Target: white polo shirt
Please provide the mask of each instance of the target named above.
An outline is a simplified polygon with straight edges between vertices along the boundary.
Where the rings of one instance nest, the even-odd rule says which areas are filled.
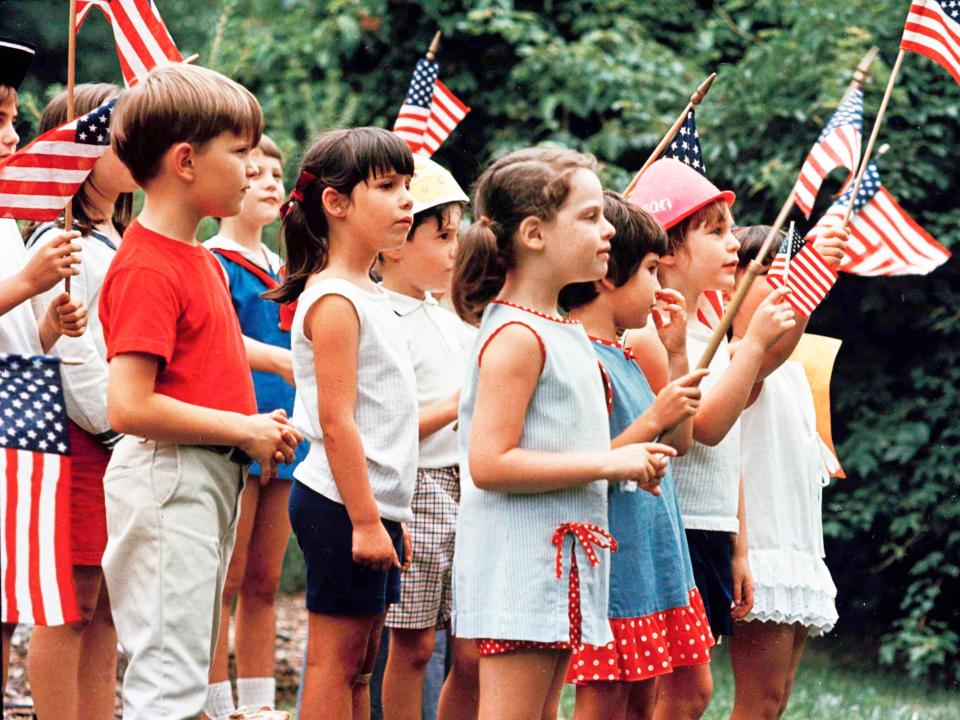
[[[456,315],[440,305],[430,293],[422,300],[385,289],[395,313],[400,317],[416,376],[418,402],[420,409],[448,398],[462,386],[468,357],[476,337],[476,329],[461,321]],[[451,423],[421,441],[418,468],[435,468],[459,465],[458,433],[454,430],[455,422]]]

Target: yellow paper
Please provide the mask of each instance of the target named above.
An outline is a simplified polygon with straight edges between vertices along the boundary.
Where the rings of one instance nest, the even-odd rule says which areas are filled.
[[[832,437],[830,394],[830,384],[835,360],[841,345],[841,340],[825,336],[810,334],[804,334],[790,359],[802,362],[812,392],[815,405],[817,433],[835,457],[836,453]],[[838,464],[838,469],[831,474],[835,477],[846,478],[845,474]]]

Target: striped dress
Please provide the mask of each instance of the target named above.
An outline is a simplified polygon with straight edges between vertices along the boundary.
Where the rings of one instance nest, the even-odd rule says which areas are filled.
[[[581,323],[552,318],[499,301],[486,308],[461,393],[459,418],[462,491],[454,564],[452,630],[457,637],[514,640],[553,643],[570,641],[572,628],[568,612],[571,560],[575,556],[579,579],[581,625],[578,634],[584,642],[603,645],[612,639],[607,617],[609,586],[609,550],[578,539],[571,527],[589,524],[604,529],[607,525],[607,481],[600,479],[588,484],[550,492],[526,494],[479,490],[472,481],[467,454],[482,351],[495,333],[508,324],[520,324],[532,330],[541,341],[546,359],[526,414],[519,447],[546,452],[593,452],[611,449],[604,386],[595,353]],[[530,357],[530,362],[540,363],[539,354]]]

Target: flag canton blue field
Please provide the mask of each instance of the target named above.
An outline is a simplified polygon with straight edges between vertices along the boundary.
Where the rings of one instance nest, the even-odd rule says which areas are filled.
[[[855,213],[861,210],[874,196],[881,187],[881,183],[877,166],[875,162],[871,161],[868,166],[863,178],[855,200],[853,209]],[[852,188],[845,192],[836,202],[836,204],[845,206],[849,204],[850,199],[852,192]]]
[[[428,110],[432,101],[434,85],[438,77],[439,68],[437,63],[422,58],[416,65],[404,103],[424,108]]]
[[[864,97],[861,88],[855,88],[840,105],[818,138],[818,142],[822,142],[828,135],[839,127],[848,126],[853,126],[862,132],[863,120],[863,109]]]
[[[69,450],[66,415],[60,381],[59,360],[43,356],[29,357],[0,353],[0,447],[49,454],[67,454]]]
[[[115,100],[112,100],[87,114],[77,120],[76,135],[76,142],[91,145],[110,145],[110,119]]]
[[[678,131],[677,135],[662,156],[679,160],[706,176],[707,172],[697,129],[694,110],[690,110],[683,124]]]

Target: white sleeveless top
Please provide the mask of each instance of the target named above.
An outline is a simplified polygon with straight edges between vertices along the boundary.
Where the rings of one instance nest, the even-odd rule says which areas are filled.
[[[736,533],[739,529],[737,514],[739,498],[740,452],[740,420],[738,419],[724,438],[714,447],[694,441],[688,453],[671,461],[685,528],[692,529]],[[712,336],[712,332],[691,318],[687,329],[687,351],[691,369],[698,363]],[[729,366],[730,358],[728,343],[724,338],[709,366],[710,373],[701,384],[703,397],[707,397]]]
[[[519,323],[535,331],[542,344],[546,360],[526,412],[519,448],[548,452],[610,451],[610,437],[605,395],[599,363],[583,326],[578,322],[553,319],[519,307],[495,302],[486,308],[462,388],[459,413],[461,484],[462,493],[453,566],[452,632],[458,637],[555,642],[569,640],[568,593],[571,553],[576,555],[580,584],[582,642],[601,646],[613,640],[607,618],[609,589],[610,551],[594,546],[600,564],[592,565],[582,546],[569,535],[564,538],[560,579],[556,575],[557,548],[552,541],[555,530],[564,523],[587,523],[607,528],[607,481],[600,479],[583,485],[542,493],[511,493],[477,489],[471,478],[468,453],[479,371],[478,359],[489,338],[506,324]],[[540,364],[538,352],[528,361]]]
[[[303,333],[304,318],[313,304],[326,295],[340,295],[353,304],[360,322],[355,418],[366,458],[369,481],[382,518],[395,521],[412,521],[411,503],[416,481],[418,450],[418,416],[416,382],[402,326],[383,289],[367,291],[343,279],[329,278],[313,283],[301,293],[291,329],[293,367],[297,390],[292,421],[310,442],[309,454],[294,471],[294,477],[308,487],[335,502],[342,503],[324,447],[318,412],[317,386],[314,370],[314,346]],[[321,353],[337,353],[338,347],[316,349]]]
[[[741,443],[750,562],[756,586],[755,605],[747,620],[759,620],[790,624],[801,623],[813,634],[828,632],[838,619],[835,604],[836,589],[825,563],[822,528],[822,489],[827,484],[836,460],[817,434],[813,397],[801,362],[788,361],[765,379],[759,397],[742,415],[742,438]]]

